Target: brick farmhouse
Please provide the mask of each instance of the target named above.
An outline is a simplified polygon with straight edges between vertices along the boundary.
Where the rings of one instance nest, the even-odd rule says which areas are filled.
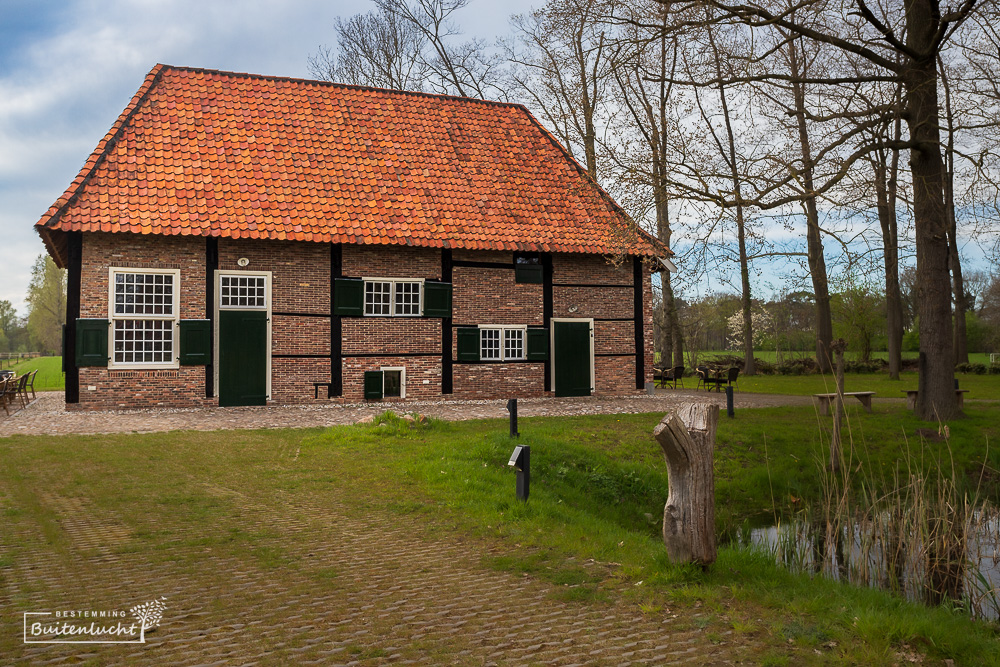
[[[156,65],[68,189],[35,225],[53,259],[68,271],[68,307],[64,351],[67,407],[98,409],[157,406],[256,405],[268,403],[619,394],[641,391],[652,372],[652,274],[670,252],[638,227],[521,105],[299,80]]]

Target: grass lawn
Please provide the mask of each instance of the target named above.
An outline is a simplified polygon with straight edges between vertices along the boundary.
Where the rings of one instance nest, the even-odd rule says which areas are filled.
[[[661,414],[520,419],[521,444],[532,445],[531,499],[525,504],[514,500],[514,475],[506,463],[514,444],[502,419],[416,425],[392,417],[380,425],[291,430],[66,437],[14,437],[0,441],[0,495],[5,521],[0,523],[0,544],[14,546],[0,557],[0,580],[15,563],[40,549],[67,552],[67,534],[47,499],[60,495],[115,519],[135,569],[142,571],[145,563],[186,563],[195,577],[202,559],[241,558],[272,568],[277,582],[289,571],[312,577],[315,597],[335,599],[346,583],[326,574],[327,564],[295,556],[309,550],[314,533],[265,519],[258,509],[271,503],[294,519],[299,502],[325,506],[340,504],[376,522],[387,521],[449,541],[460,541],[482,554],[482,566],[550,581],[562,599],[586,606],[620,602],[651,616],[669,611],[704,631],[705,640],[744,643],[748,664],[901,664],[909,654],[925,655],[925,664],[1000,665],[1000,628],[942,608],[930,609],[877,592],[783,571],[766,556],[724,547],[712,568],[677,567],[668,563],[659,533],[666,492],[666,468],[651,432]],[[812,407],[740,411],[735,420],[720,420],[716,461],[718,522],[729,525],[771,511],[796,512],[793,497],[813,501],[821,485],[815,460],[822,457],[826,437]],[[914,432],[920,425],[900,406],[877,406],[876,413],[848,412],[855,452],[880,474],[895,470],[905,452],[930,469],[948,455],[943,444],[924,445]],[[951,423],[950,453],[966,478],[977,478],[987,447],[1000,433],[1000,406],[979,404],[967,407],[968,418]],[[249,506],[221,488],[233,488],[255,502]],[[14,534],[34,536],[35,544],[17,544]],[[75,563],[78,572],[98,565],[83,559]],[[16,639],[0,637],[0,655]],[[990,453],[989,466],[1000,469],[1000,458]],[[225,571],[213,575],[225,587]],[[600,567],[583,567],[592,558]]]
[[[38,369],[38,373],[33,384],[36,391],[44,391],[63,390],[65,385],[62,369],[62,357],[38,357],[20,362],[10,367],[18,376]]]
[[[718,356],[725,356],[742,355],[741,351],[727,351],[699,352],[699,360],[709,360]],[[773,364],[777,362],[777,353],[772,350],[756,350],[754,354],[755,358]],[[790,359],[815,358],[815,351],[795,351],[793,352],[782,352],[782,358],[786,360]],[[969,363],[978,364],[990,365],[990,353],[969,353]],[[888,351],[873,351],[870,356],[874,359],[888,359]],[[916,351],[901,352],[902,359],[917,359],[920,353]],[[844,357],[849,360],[856,360],[861,356],[857,351],[847,350]]]
[[[832,393],[837,389],[834,375],[772,375],[740,376],[738,380],[740,392],[794,395],[811,395],[817,393]],[[845,373],[845,391],[876,391],[876,397],[905,398],[904,390],[918,389],[918,374],[914,372],[903,372],[898,381],[890,380],[887,373],[862,374],[858,373]],[[955,373],[960,388],[970,390],[965,396],[967,400],[974,399],[1000,400],[1000,375],[982,375]],[[689,384],[686,376],[685,385]]]

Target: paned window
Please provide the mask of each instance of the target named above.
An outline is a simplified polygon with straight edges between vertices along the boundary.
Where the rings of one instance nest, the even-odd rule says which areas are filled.
[[[145,272],[111,269],[112,363],[120,365],[175,365],[175,332],[178,319],[178,295],[179,271],[165,271]]]
[[[510,327],[500,326],[482,326],[480,330],[480,359],[486,361],[509,361],[525,359],[525,327],[521,326]]]
[[[266,296],[266,277],[250,275],[221,275],[220,280],[220,307],[236,309],[263,309],[267,307]]]
[[[369,316],[420,316],[422,312],[422,282],[410,280],[372,279],[365,279],[365,292],[364,315]]]

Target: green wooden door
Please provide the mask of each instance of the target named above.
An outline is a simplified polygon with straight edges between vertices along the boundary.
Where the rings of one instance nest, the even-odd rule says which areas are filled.
[[[220,310],[219,315],[219,406],[265,405],[267,397],[267,364],[268,360],[267,337],[267,311]]]
[[[554,368],[554,391],[556,396],[589,396],[591,392],[591,326],[589,322],[560,322],[552,322],[554,330],[553,358]]]

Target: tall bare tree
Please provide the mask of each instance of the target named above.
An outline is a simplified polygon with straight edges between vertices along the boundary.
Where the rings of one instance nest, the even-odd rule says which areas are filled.
[[[611,27],[600,21],[600,0],[551,0],[529,14],[511,17],[518,40],[506,43],[507,56],[514,65],[508,72],[517,94],[527,100],[572,154],[582,153],[587,171],[594,179],[598,179],[597,140],[597,118],[605,101],[607,84],[610,75],[607,30]]]
[[[333,49],[323,46],[308,59],[309,72],[316,78],[334,82],[393,89],[419,91],[423,89],[428,75],[428,69],[421,56],[426,42],[423,34],[414,24],[380,8],[380,10],[356,15],[345,20],[339,17],[333,22],[337,46]]]
[[[908,128],[908,139],[900,148],[910,149],[910,169],[913,185],[913,201],[920,310],[920,378],[916,413],[925,420],[948,419],[959,413],[953,386],[954,371],[947,221],[944,203],[944,171],[938,115],[938,80],[937,57],[944,45],[973,12],[977,0],[961,0],[955,5],[942,8],[937,0],[908,0],[883,6],[870,6],[862,0],[801,0],[790,9],[767,5],[724,0],[660,0],[686,22],[704,22],[704,4],[713,8],[724,22],[739,22],[755,30],[783,29],[789,33],[832,46],[867,62],[871,70],[862,78],[825,79],[821,82],[833,85],[858,85],[879,81],[899,81],[903,90],[903,116]],[[805,15],[817,18],[807,23],[796,18]]]
[[[427,47],[422,56],[422,63],[430,72],[427,82],[428,87],[434,92],[484,99],[505,99],[506,93],[500,82],[501,59],[495,54],[491,54],[485,42],[478,39],[457,43],[455,39],[461,32],[451,18],[457,11],[467,6],[470,0],[374,0],[380,11],[406,22],[423,35]]]
[[[626,149],[627,142],[618,145],[616,150],[606,141],[605,152],[623,181],[630,187],[637,185],[649,193],[658,239],[669,247],[673,233],[670,215],[671,194],[669,173],[676,119],[672,109],[672,71],[677,68],[679,46],[676,35],[669,34],[663,25],[652,33],[633,25],[617,36],[611,70],[615,82],[616,106],[620,112],[615,122],[628,127],[637,137],[635,150]],[[671,273],[664,270],[661,274],[661,339],[657,342],[663,363],[675,366],[683,366],[684,340]],[[632,11],[658,11],[665,22],[667,14],[651,3],[632,5]]]

